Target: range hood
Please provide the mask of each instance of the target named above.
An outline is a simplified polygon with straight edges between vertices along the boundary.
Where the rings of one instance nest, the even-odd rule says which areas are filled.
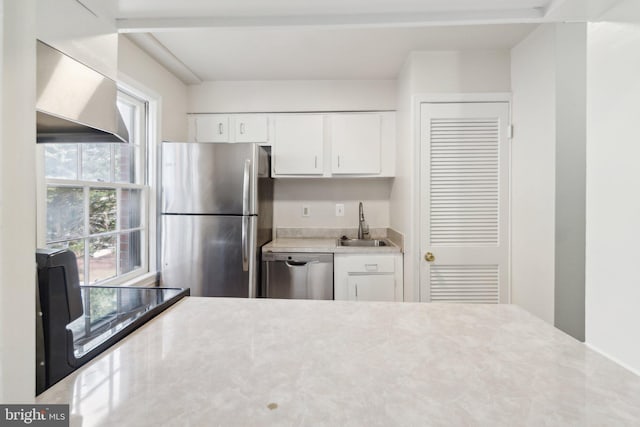
[[[129,135],[123,120],[117,107],[117,85],[114,81],[46,44],[37,41],[37,143],[56,143],[60,142],[77,143],[129,142]]]

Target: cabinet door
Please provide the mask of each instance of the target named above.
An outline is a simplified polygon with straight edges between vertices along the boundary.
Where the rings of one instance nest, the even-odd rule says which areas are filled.
[[[348,280],[348,299],[359,301],[395,301],[395,279],[393,274],[383,274],[379,275],[349,275]]]
[[[274,169],[274,175],[321,175],[323,171],[323,134],[324,116],[317,114],[311,115],[301,115],[279,116],[274,119],[273,157]]]
[[[195,126],[195,142],[229,142],[229,116],[225,115],[205,115],[197,115],[194,120]]]
[[[331,115],[332,167],[332,174],[379,174],[381,170],[381,116],[377,113],[345,113]]]
[[[267,116],[255,114],[243,114],[234,116],[235,122],[235,142],[268,142],[268,123]]]

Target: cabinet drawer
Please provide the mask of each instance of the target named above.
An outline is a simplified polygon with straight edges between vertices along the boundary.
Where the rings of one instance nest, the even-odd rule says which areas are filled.
[[[345,270],[351,273],[395,273],[395,256],[384,256],[376,255],[372,256],[364,255],[348,255],[340,256],[336,255],[336,260],[341,259],[341,263]]]

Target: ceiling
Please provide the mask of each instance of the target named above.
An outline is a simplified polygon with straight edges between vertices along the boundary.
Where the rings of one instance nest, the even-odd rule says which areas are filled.
[[[491,11],[496,15],[507,11],[525,13],[537,10],[542,13],[559,0],[214,0],[117,0],[117,17],[122,19],[143,18],[173,18],[258,16],[345,15],[419,13],[436,13],[451,12],[467,14],[472,11]]]
[[[519,42],[539,23],[552,20],[581,19],[607,10],[619,0],[179,0],[76,0],[96,12],[114,18],[120,30],[185,82],[191,84],[215,80],[314,79],[394,79],[409,52],[415,50],[440,50],[510,48]]]
[[[176,32],[162,32],[154,34],[155,38],[193,71],[202,80],[323,79],[394,79],[411,50],[432,50],[508,48],[520,40],[532,29],[531,25],[486,26],[403,28],[255,28],[222,28]]]

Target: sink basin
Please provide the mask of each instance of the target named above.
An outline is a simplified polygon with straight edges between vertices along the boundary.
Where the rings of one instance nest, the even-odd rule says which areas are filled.
[[[338,246],[357,247],[378,247],[391,246],[389,241],[385,239],[380,240],[376,239],[338,239]]]

